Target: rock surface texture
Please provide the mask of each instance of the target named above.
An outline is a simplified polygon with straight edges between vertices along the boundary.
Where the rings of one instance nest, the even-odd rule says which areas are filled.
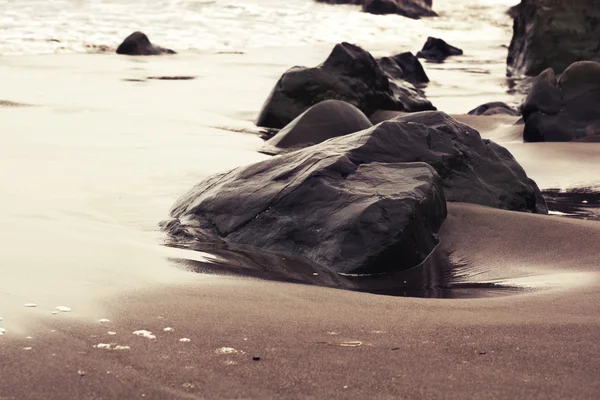
[[[157,46],[151,43],[147,36],[141,32],[134,32],[123,41],[118,47],[116,51],[117,54],[127,55],[142,56],[154,55],[175,54],[175,51]]]
[[[600,61],[600,2],[596,0],[578,0],[574,1],[552,0],[522,0],[520,4],[510,9],[510,13],[514,20],[513,29],[513,36],[509,49],[507,61],[507,72],[508,76],[517,75],[537,75],[547,68],[553,68],[556,73],[561,73],[573,62],[585,60]]]
[[[342,43],[336,45],[324,63],[315,68],[295,67],[284,73],[277,83],[266,101],[256,122],[258,126],[273,128],[282,128],[312,106],[324,100],[332,99],[345,101],[355,106],[368,116],[378,109],[388,110],[411,111],[434,110],[432,104],[410,82],[402,81],[392,83],[372,55],[359,47],[348,43]]]
[[[472,203],[518,211],[548,212],[538,189],[507,150],[493,142],[482,140],[478,132],[440,112],[423,112],[403,116],[359,132],[331,139],[323,143],[208,178],[177,201],[171,212],[172,219],[162,225],[172,237],[191,238],[254,246],[266,250],[303,256],[336,272],[351,274],[368,274],[404,270],[422,262],[437,243],[436,234],[446,215],[446,200]]]
[[[447,57],[452,56],[458,56],[463,54],[463,50],[448,44],[448,43],[443,40],[438,38],[428,37],[428,38],[421,51],[417,52],[417,57],[426,59],[430,61],[435,61],[440,62],[444,61]]]
[[[533,86],[522,107],[522,112],[525,125],[523,137],[525,141],[533,142],[546,141],[591,141],[600,134],[600,63],[591,61],[572,63],[558,79],[552,69],[545,70],[537,77]]]

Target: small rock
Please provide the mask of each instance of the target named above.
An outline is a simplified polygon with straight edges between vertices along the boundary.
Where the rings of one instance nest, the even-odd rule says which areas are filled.
[[[252,359],[254,361],[260,361],[261,359],[261,357],[259,356],[253,356]]]
[[[148,339],[156,339],[156,336],[152,334],[152,332],[145,330],[136,330],[138,331],[134,331],[133,334],[134,335],[147,338]]]
[[[64,306],[59,306],[54,309],[58,312],[62,312],[65,313],[73,311],[71,309],[71,308]]]
[[[4,335],[6,333],[6,329],[4,328],[0,328],[0,336]]]
[[[107,319],[106,319],[101,319],[97,322],[103,323],[107,323],[111,321]]]
[[[77,373],[82,377],[86,375],[85,371],[81,370],[77,370],[79,371]]]
[[[165,332],[170,332],[174,331],[174,328],[170,327],[167,327],[162,330]]]
[[[37,304],[33,303],[26,303],[24,306],[27,308],[33,308],[37,307]]]
[[[178,340],[180,341],[178,342],[186,343],[191,342],[191,339],[187,338],[182,338]]]

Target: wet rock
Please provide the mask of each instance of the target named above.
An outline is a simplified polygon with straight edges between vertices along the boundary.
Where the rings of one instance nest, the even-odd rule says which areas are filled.
[[[175,54],[175,51],[152,44],[146,35],[141,32],[134,32],[123,41],[118,47],[116,51],[117,54],[128,55],[145,56],[152,55]]]
[[[383,57],[378,60],[380,66],[387,75],[392,79],[402,79],[416,85],[428,83],[429,79],[420,62],[411,52],[406,52],[390,57]]]
[[[600,34],[600,8],[597,0],[560,1],[555,0],[522,0],[520,4],[512,8],[509,12],[514,19],[513,28],[513,36],[509,49],[507,61],[507,75],[537,75],[547,68],[552,68],[556,73],[560,74],[573,62],[584,60],[600,61],[600,48],[598,41]]]
[[[472,110],[467,113],[470,115],[482,115],[486,116],[493,115],[504,114],[514,116],[518,116],[520,115],[519,111],[514,108],[503,102],[490,102],[479,106]]]
[[[431,8],[431,1],[427,0],[363,0],[363,11],[374,14],[398,14],[409,18],[416,19],[423,17],[433,17],[438,15]]]
[[[558,79],[552,69],[547,69],[539,75],[534,84],[522,107],[522,112],[525,123],[523,139],[529,142],[552,141],[596,141],[595,137],[600,136],[600,63],[588,61],[574,63],[566,69]]]
[[[372,56],[360,47],[347,43],[336,44],[326,61],[316,68],[294,67],[283,74],[266,101],[256,122],[259,127],[282,128],[312,106],[324,100],[336,99],[352,104],[368,116],[378,109],[387,110],[414,111],[431,110],[435,109],[416,88],[409,83],[402,81],[402,87],[392,85],[386,75]]]
[[[417,57],[427,59],[427,60],[440,62],[445,60],[448,56],[455,56],[462,55],[463,51],[456,47],[450,45],[443,40],[438,38],[428,37],[428,38],[421,51],[417,52]]]
[[[262,152],[269,154],[277,154],[308,146],[322,142],[333,137],[341,136],[366,129],[372,126],[371,122],[359,109],[348,103],[337,100],[326,100],[313,106],[295,119],[265,143]]]
[[[211,177],[200,183],[176,202],[171,211],[172,219],[161,225],[171,236],[252,246],[273,252],[300,256],[338,273],[367,274],[406,270],[423,261],[436,245],[438,230],[446,215],[445,199],[519,211],[548,212],[537,187],[506,149],[488,140],[482,140],[478,132],[443,113],[430,111],[405,115],[363,131],[331,139],[323,143]]]

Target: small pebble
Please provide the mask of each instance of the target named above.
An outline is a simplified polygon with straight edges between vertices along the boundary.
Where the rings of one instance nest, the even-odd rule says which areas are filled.
[[[162,330],[165,332],[170,332],[174,331],[174,328],[170,327],[167,327]]]
[[[0,321],[3,321],[3,319],[4,318],[0,317]]]
[[[346,385],[342,387],[344,388],[342,389],[348,389],[348,386]]]
[[[156,339],[156,336],[152,334],[152,332],[145,330],[138,330],[133,332],[133,335],[144,337],[148,339]]]
[[[65,313],[73,311],[71,309],[71,308],[64,306],[59,306],[55,308],[55,311],[59,312],[63,312]]]
[[[33,303],[26,303],[24,306],[28,308],[33,308],[37,307],[37,304]]]
[[[191,342],[191,339],[187,338],[182,338],[178,340],[180,341],[178,342],[186,343]]]
[[[52,311],[51,314],[53,315],[57,315],[58,313],[58,311]]]
[[[261,359],[261,357],[259,356],[253,356],[252,359],[254,361],[260,361]]]
[[[4,335],[6,332],[5,328],[0,328],[0,336]]]
[[[488,353],[485,351],[479,351],[478,354],[480,355],[484,355]]]
[[[30,340],[34,338],[30,336],[28,336],[27,335],[26,340]]]
[[[27,351],[32,350],[32,347],[24,347],[23,350]]]
[[[101,319],[97,322],[103,323],[107,323],[111,321],[107,319],[106,319]]]
[[[81,370],[78,370],[78,374],[82,377],[85,376],[86,372],[85,374],[85,371]]]
[[[117,334],[116,332],[112,331],[108,331],[107,334],[113,336]]]
[[[235,349],[231,347],[224,347],[217,349],[215,352],[218,354],[234,354],[239,352]]]

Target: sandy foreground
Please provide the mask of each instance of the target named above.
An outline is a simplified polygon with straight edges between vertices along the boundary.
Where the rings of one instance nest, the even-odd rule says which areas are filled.
[[[506,290],[483,291],[479,299],[426,299],[382,296],[304,285],[190,273],[170,262],[168,257],[201,258],[201,254],[159,246],[163,238],[156,226],[178,195],[210,173],[266,158],[256,151],[263,143],[255,134],[234,131],[256,131],[250,122],[282,70],[295,63],[316,64],[325,57],[318,52],[303,55],[300,50],[267,65],[262,54],[182,56],[172,59],[135,60],[109,56],[50,56],[3,58],[0,64],[0,138],[0,164],[2,217],[0,267],[0,327],[7,331],[0,339],[0,399],[191,398],[596,398],[600,392],[600,226],[597,222],[510,212],[463,204],[452,204],[441,234],[442,246],[466,264],[461,273],[468,282],[497,283]],[[543,189],[600,186],[595,167],[600,164],[599,144],[523,144],[510,118],[463,119],[508,148]],[[429,96],[440,109],[459,114],[493,98],[468,95],[469,81],[461,88],[433,87]],[[192,80],[153,80],[159,76],[192,76]],[[68,306],[72,312],[52,314],[56,306]]]

